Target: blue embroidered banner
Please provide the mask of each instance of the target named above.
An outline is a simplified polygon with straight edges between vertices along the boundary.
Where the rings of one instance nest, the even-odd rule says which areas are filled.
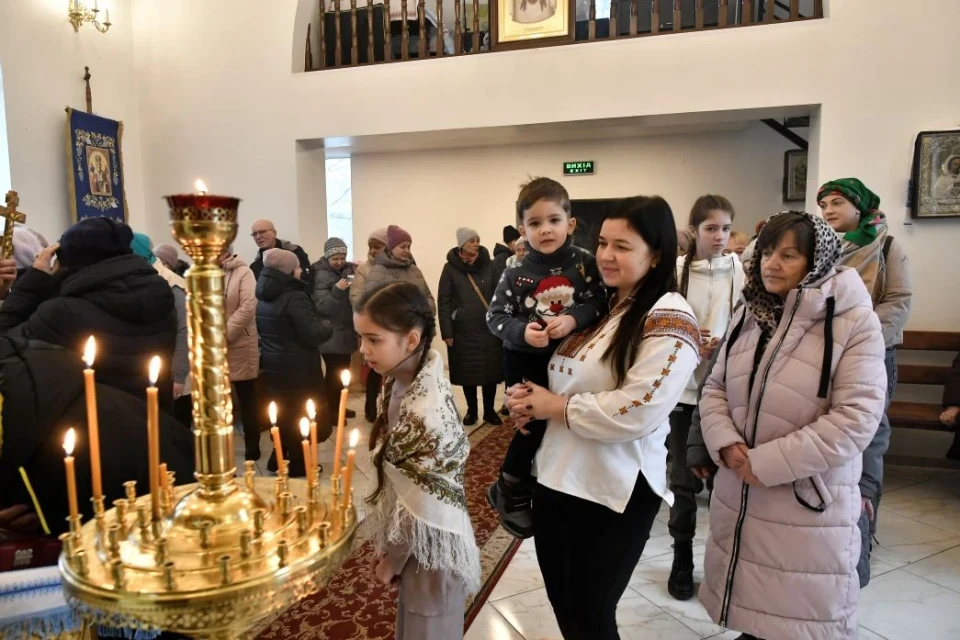
[[[67,145],[69,173],[70,206],[74,221],[90,217],[107,217],[126,222],[127,218],[127,204],[125,194],[121,146],[123,129],[123,123],[84,112],[67,108]]]

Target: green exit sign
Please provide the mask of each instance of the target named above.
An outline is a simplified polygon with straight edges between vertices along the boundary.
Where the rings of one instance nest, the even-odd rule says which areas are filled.
[[[577,162],[565,162],[563,168],[563,175],[567,176],[574,175],[591,175],[595,173],[595,161],[579,161]]]

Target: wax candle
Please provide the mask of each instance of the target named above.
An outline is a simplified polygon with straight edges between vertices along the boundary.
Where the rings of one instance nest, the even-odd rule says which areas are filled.
[[[197,179],[195,182],[195,189],[198,195],[202,196],[207,194],[208,189],[205,183],[202,179]]]
[[[314,480],[313,463],[311,460],[311,447],[309,439],[310,433],[310,422],[306,417],[302,417],[299,424],[303,439],[302,443],[305,465],[305,469],[307,480],[307,484],[312,487]]]
[[[154,521],[159,521],[162,516],[160,505],[160,483],[159,476],[160,470],[158,389],[156,385],[159,375],[161,364],[160,356],[154,356],[151,360],[149,368],[150,385],[147,389],[147,415],[149,475],[152,515]]]
[[[63,445],[66,455],[64,460],[65,466],[70,518],[75,518],[79,517],[76,485],[75,468],[73,453],[75,446],[76,436],[74,428],[70,428],[67,432]]]
[[[359,441],[360,434],[358,428],[351,431],[349,444],[350,448],[347,455],[347,460],[344,477],[344,486],[343,505],[346,509],[351,503],[351,493],[352,475],[355,462],[356,453],[355,449]]]
[[[103,499],[101,471],[99,433],[97,404],[95,386],[95,374],[93,369],[96,353],[96,342],[93,336],[90,336],[86,344],[83,358],[87,366],[84,370],[85,393],[88,425],[88,435],[90,455],[93,497],[99,499]]]
[[[268,409],[271,426],[271,432],[277,463],[278,473],[283,473],[285,467],[279,430],[276,425],[277,419],[277,406],[275,402],[271,401]]]
[[[309,420],[310,450],[312,464],[315,470],[318,460],[317,424],[316,421],[316,407],[313,399],[308,399],[306,403],[306,409]]]
[[[348,396],[350,380],[351,376],[349,370],[344,370],[341,375],[341,379],[343,384],[343,389],[341,393],[338,422],[335,445],[335,452],[333,473],[333,477],[339,477],[341,469],[341,461],[343,438],[343,433],[345,425]]]

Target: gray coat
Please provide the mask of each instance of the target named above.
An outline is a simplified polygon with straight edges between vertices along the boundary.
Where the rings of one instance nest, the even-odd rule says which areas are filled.
[[[444,340],[453,339],[454,345],[449,350],[450,383],[460,386],[479,386],[497,384],[504,380],[502,342],[489,331],[486,321],[487,307],[497,287],[499,273],[486,248],[481,247],[479,256],[472,265],[467,265],[459,256],[459,248],[450,249],[443,269],[438,290],[438,312],[441,336]],[[486,301],[481,300],[468,275],[472,277],[474,282]]]
[[[320,354],[351,354],[357,350],[357,338],[354,328],[352,307],[350,301],[350,289],[340,290],[336,285],[341,280],[354,273],[355,266],[348,262],[341,271],[333,269],[325,258],[311,265],[314,276],[314,282],[311,298],[319,316],[330,323],[333,329],[333,336],[319,347]]]

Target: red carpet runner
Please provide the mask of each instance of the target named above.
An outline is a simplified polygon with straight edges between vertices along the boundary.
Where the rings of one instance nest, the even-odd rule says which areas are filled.
[[[387,587],[371,579],[368,565],[373,545],[365,542],[338,571],[324,590],[296,604],[260,635],[259,640],[317,639],[338,640],[387,640],[394,637],[396,589]],[[467,609],[467,627],[471,623],[519,546],[519,542],[503,531],[494,512],[486,502],[485,490],[496,478],[502,460],[514,431],[508,426],[496,428],[483,426],[470,435],[471,449],[466,470],[466,489],[469,511],[474,528],[477,543],[481,550],[482,589]]]

